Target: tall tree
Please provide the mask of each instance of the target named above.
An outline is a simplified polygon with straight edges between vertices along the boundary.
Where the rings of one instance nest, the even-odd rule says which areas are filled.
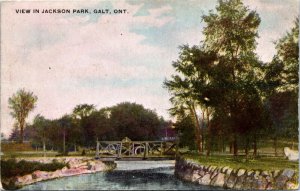
[[[197,146],[199,153],[202,153],[202,142],[203,137],[201,129],[201,124],[199,116],[199,111],[202,110],[202,112],[207,112],[207,116],[209,119],[209,115],[207,102],[208,98],[206,97],[205,90],[210,83],[209,74],[211,70],[211,67],[216,58],[214,52],[207,52],[203,50],[203,47],[196,46],[190,47],[187,45],[180,47],[179,59],[177,61],[173,62],[173,66],[178,74],[171,76],[171,80],[165,80],[164,87],[167,88],[172,96],[170,100],[173,106],[170,110],[171,114],[178,117],[182,119],[189,115],[193,119],[194,127],[195,142]]]
[[[298,74],[299,66],[299,45],[298,41],[299,35],[299,20],[300,19],[296,18],[293,27],[282,37],[275,43],[277,52],[272,61],[265,67],[266,73],[265,78],[267,86],[266,95],[266,108],[268,111],[270,123],[269,131],[271,131],[270,135],[274,142],[275,153],[277,153],[277,141],[279,136],[289,137],[297,141],[298,129],[298,109],[297,105],[298,99],[298,94],[299,86],[298,88],[299,78]]]
[[[218,56],[218,62],[215,63],[222,69],[224,78],[220,80],[220,76],[216,78],[222,86],[224,91],[220,96],[217,103],[219,109],[224,107],[223,112],[228,114],[229,121],[231,121],[233,146],[234,155],[237,155],[238,149],[237,141],[239,129],[240,129],[239,118],[241,110],[240,106],[242,106],[244,100],[250,98],[246,95],[250,92],[243,90],[250,85],[248,84],[253,84],[254,70],[253,64],[257,64],[256,57],[254,51],[256,47],[256,38],[258,34],[257,30],[260,23],[260,19],[258,15],[255,11],[251,11],[239,0],[220,0],[215,13],[211,11],[208,15],[204,15],[203,19],[206,24],[203,33],[205,36],[204,46],[209,50],[216,52]],[[255,93],[255,91],[250,93]]]
[[[8,103],[9,101],[9,108],[13,111],[9,114],[11,114],[13,118],[15,118],[17,122],[20,129],[20,142],[23,143],[23,141],[25,121],[28,116],[29,112],[33,110],[37,101],[38,98],[31,92],[22,89],[20,90],[19,90],[9,98]]]

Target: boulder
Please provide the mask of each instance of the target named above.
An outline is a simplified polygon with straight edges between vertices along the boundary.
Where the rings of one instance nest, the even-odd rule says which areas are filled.
[[[191,181],[194,182],[198,182],[201,177],[199,174],[199,170],[195,170],[192,175]]]
[[[227,175],[230,175],[233,170],[230,168],[228,168],[226,172]]]
[[[21,176],[17,176],[16,179],[16,185],[25,185],[30,184],[34,181],[32,181],[32,175],[30,174],[26,174],[28,175]]]
[[[199,180],[199,184],[204,185],[209,185],[211,181],[210,176],[210,174],[207,174],[205,175],[201,178]]]
[[[237,179],[235,175],[233,174],[231,175],[230,175],[225,184],[225,187],[228,188],[232,189],[234,186],[236,182],[236,178]]]
[[[246,175],[245,173],[244,175],[238,176],[236,182],[234,186],[235,189],[242,189],[244,186],[244,182],[247,176]]]
[[[296,161],[299,160],[299,152],[297,150],[293,150],[288,147],[284,147],[284,152],[285,156],[289,159],[288,160],[292,161]]]
[[[275,184],[277,189],[284,189],[285,185],[285,184],[288,180],[288,177],[283,175],[281,175],[277,177],[276,180]]]
[[[38,171],[33,172],[32,175],[33,180],[34,179],[38,179],[45,180],[49,178],[48,174],[50,174],[48,172],[44,171],[36,170]]]
[[[284,169],[281,175],[288,177],[290,180],[292,178],[295,172],[293,169]]]
[[[214,186],[216,186],[223,187],[225,182],[225,174],[223,173],[219,173],[212,179],[210,184]]]
[[[253,181],[253,188],[256,189],[261,190],[265,190],[268,184],[268,183],[265,177],[261,176],[258,177],[258,178]]]
[[[252,174],[251,176],[247,176],[244,181],[243,189],[247,189],[248,190],[252,189],[254,180],[255,180]]]
[[[205,171],[203,169],[199,171],[199,174],[202,178],[205,174]]]
[[[239,169],[237,175],[237,176],[241,176],[245,174],[246,170],[244,169]]]
[[[225,173],[227,169],[230,169],[228,168],[230,167],[226,166],[222,168],[221,172],[224,173]]]
[[[281,170],[275,170],[273,173],[273,177],[275,178],[279,175],[280,171]]]
[[[298,190],[299,189],[299,185],[293,182],[289,181],[286,183],[285,189],[290,190]]]

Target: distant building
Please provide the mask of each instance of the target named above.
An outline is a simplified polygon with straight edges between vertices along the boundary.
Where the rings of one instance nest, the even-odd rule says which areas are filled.
[[[162,141],[175,141],[177,136],[176,131],[173,126],[172,122],[170,122],[166,125],[165,126],[165,127],[161,129],[160,136]]]

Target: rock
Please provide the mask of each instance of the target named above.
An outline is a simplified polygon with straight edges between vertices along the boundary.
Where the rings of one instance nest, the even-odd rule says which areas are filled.
[[[16,181],[16,185],[25,185],[33,183],[32,182],[32,175],[30,174],[25,175],[20,177],[19,175],[16,179],[18,179]]]
[[[233,170],[230,168],[228,168],[226,172],[227,175],[230,175]]]
[[[248,190],[252,189],[254,180],[254,177],[252,176],[247,176],[244,181],[244,184],[243,189],[247,189]]]
[[[39,179],[44,180],[48,179],[49,176],[48,175],[49,173],[45,171],[42,171],[38,170],[32,173],[32,178],[35,179]]]
[[[295,161],[299,160],[299,152],[296,150],[292,150],[288,147],[284,147],[284,153],[287,158],[291,161]]]
[[[253,175],[254,171],[252,170],[251,170],[247,172],[248,177],[249,176]]]
[[[205,171],[203,169],[199,171],[199,174],[202,178],[205,174]]]
[[[198,182],[201,177],[199,174],[199,170],[195,170],[192,175],[192,179],[191,177],[192,182]]]
[[[216,186],[223,187],[225,182],[225,174],[223,173],[219,173],[212,179],[210,184],[214,186]]]
[[[277,177],[276,180],[275,184],[277,189],[284,189],[285,184],[288,180],[288,177],[283,175],[281,175]]]
[[[228,168],[229,170],[229,167],[227,166],[224,167],[220,170],[222,171],[220,172],[225,173]]]
[[[218,173],[216,170],[212,173],[211,174],[211,179],[212,179],[219,174]]]
[[[236,180],[237,179],[235,175],[232,174],[232,176],[231,174],[225,184],[225,187],[228,188],[232,189],[234,187]]]
[[[262,171],[261,174],[263,176],[269,176],[270,173],[267,171]]]
[[[273,177],[275,178],[279,175],[280,171],[281,170],[275,170],[273,173]]]
[[[262,176],[259,176],[258,179],[254,180],[253,183],[253,188],[255,189],[262,190],[266,189],[266,188],[268,184],[267,180]]]
[[[201,178],[199,180],[199,184],[204,185],[209,185],[211,181],[210,176],[210,174],[207,174],[205,175]]]
[[[246,170],[244,169],[239,169],[237,175],[237,176],[241,176],[245,174]]]
[[[285,189],[290,190],[298,190],[299,186],[299,185],[293,182],[290,181],[286,182],[286,184]]]
[[[192,177],[192,170],[190,169],[186,169],[186,172],[185,170],[182,178],[187,181],[191,181]],[[101,167],[99,165],[95,165],[95,171],[97,171],[101,170]]]
[[[235,189],[242,189],[244,186],[244,181],[246,177],[246,174],[240,176],[238,176],[236,182],[234,186]]]
[[[266,190],[275,190],[274,183],[270,182],[267,184]]]
[[[295,172],[294,170],[290,169],[284,169],[284,170],[281,175],[288,177],[289,179],[292,178]]]

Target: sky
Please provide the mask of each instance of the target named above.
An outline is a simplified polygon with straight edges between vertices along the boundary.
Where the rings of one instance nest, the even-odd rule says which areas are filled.
[[[30,124],[35,115],[40,114],[49,119],[56,119],[67,113],[71,113],[74,107],[79,104],[94,104],[98,110],[103,107],[112,106],[125,101],[141,104],[146,108],[153,110],[166,119],[171,119],[167,111],[171,106],[167,90],[163,88],[163,81],[174,73],[171,62],[177,59],[179,51],[178,47],[183,44],[198,45],[204,38],[201,31],[205,25],[201,20],[201,16],[217,6],[218,0],[160,0],[130,1],[113,0],[109,1],[64,1],[49,2],[45,1],[17,2],[2,2],[1,7],[1,132],[8,136],[13,128],[14,120],[10,115],[8,100],[16,91],[22,88],[28,91],[32,91],[38,98],[36,107],[26,120]],[[299,0],[243,0],[244,4],[253,10],[257,11],[261,18],[258,42],[256,51],[262,61],[266,62],[270,61],[275,53],[274,41],[280,38],[291,28],[296,17],[299,13]],[[42,9],[71,9],[71,14],[41,14]],[[41,13],[17,14],[15,9],[39,9]],[[72,9],[89,9],[90,14],[72,13]],[[93,14],[94,10],[110,9],[111,14]],[[127,10],[121,14],[113,14],[114,9]]]

